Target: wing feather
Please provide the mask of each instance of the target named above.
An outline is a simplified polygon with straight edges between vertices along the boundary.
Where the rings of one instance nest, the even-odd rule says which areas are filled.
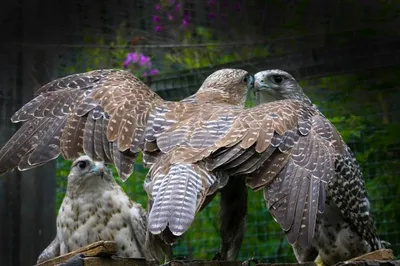
[[[127,71],[108,69],[110,70],[98,70],[66,76],[50,82],[41,87],[37,92],[37,96],[18,110],[11,118],[14,123],[21,122],[25,124],[3,148],[0,156],[7,158],[8,164],[2,165],[1,171],[8,171],[18,166],[20,160],[25,159],[21,164],[25,169],[28,165],[37,166],[42,162],[56,158],[61,153],[66,159],[73,160],[84,152],[95,159],[116,163],[120,173],[126,178],[131,171],[127,164],[132,161],[139,151],[143,149],[148,121],[151,114],[157,106],[161,106],[165,102],[136,77]],[[42,132],[45,126],[49,126],[49,119],[56,119],[57,123],[52,124],[55,128],[48,134]],[[26,139],[31,135],[35,137],[40,134],[45,137],[43,144],[39,146],[37,141]],[[52,149],[44,150],[45,143],[51,143]],[[21,141],[22,145],[16,143]]]
[[[82,141],[83,145],[83,149],[84,153],[95,160],[99,160],[96,153],[95,152],[94,144],[95,132],[95,126],[96,122],[97,121],[92,118],[92,111],[90,111],[86,119],[86,121],[84,127],[83,137]]]
[[[59,156],[61,152],[60,145],[60,136],[62,135],[67,119],[66,115],[63,117],[54,119],[53,123],[49,126],[47,131],[36,147],[34,149],[31,154],[28,158],[28,163],[31,167],[36,167],[54,159],[55,159]]]
[[[145,188],[150,197],[153,202],[151,210],[149,214],[149,222],[148,229],[154,234],[159,234],[164,231],[167,227],[173,235],[180,236],[186,231],[193,221],[196,213],[200,210],[207,197],[215,192],[212,188],[216,181],[216,177],[212,175],[201,166],[197,164],[170,163],[173,154],[169,153],[162,156],[152,168],[148,175],[145,184]]]
[[[112,152],[113,163],[115,166],[117,170],[119,176],[123,181],[127,180],[130,175],[132,174],[133,170],[133,166],[138,154],[139,153],[133,153],[129,150],[125,151],[121,151],[119,150],[117,142],[112,142],[114,143],[110,143]]]
[[[61,147],[62,153],[64,158],[68,160],[72,160],[82,155],[84,151],[83,148],[83,137],[85,125],[88,116],[79,116],[75,114],[71,114],[68,118],[63,132],[61,136]]]
[[[102,116],[101,118],[94,120],[96,121],[94,127],[94,140],[93,138],[94,145],[93,143],[95,153],[97,158],[101,161],[102,161],[109,163],[110,161],[108,156],[107,158],[106,151],[104,150],[103,141],[103,134],[105,137],[105,133],[103,133],[103,123],[104,119]]]
[[[317,214],[323,211],[325,202],[325,183],[329,181],[334,172],[334,142],[335,138],[333,127],[313,106],[299,101],[289,100],[284,100],[261,105],[238,112],[233,112],[234,118],[222,136],[218,136],[214,141],[215,145],[210,145],[204,150],[199,152],[202,156],[193,156],[194,161],[206,158],[207,169],[231,175],[246,175],[246,182],[249,187],[256,190],[264,187],[264,195],[266,202],[274,217],[286,232],[290,243],[298,242],[306,247],[310,245],[315,230]],[[219,114],[213,110],[214,116]]]
[[[53,121],[53,118],[35,118],[24,123],[20,128],[11,138],[0,151],[0,174],[7,172],[12,170],[18,166],[20,161],[26,154],[31,152],[37,145]]]

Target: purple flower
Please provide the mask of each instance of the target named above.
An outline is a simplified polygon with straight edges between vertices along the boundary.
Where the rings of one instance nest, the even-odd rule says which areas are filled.
[[[177,4],[176,6],[176,10],[179,10],[181,8],[181,4]]]
[[[153,16],[153,21],[157,22],[161,21],[160,20],[159,16]]]
[[[155,29],[158,33],[159,32],[162,30],[162,27],[158,25],[155,27]]]
[[[184,18],[182,21],[182,22],[184,26],[188,25],[188,21],[187,18]]]
[[[139,60],[139,65],[142,66],[149,66],[147,67],[151,68],[151,61],[150,57],[144,56],[146,55],[141,54]]]
[[[159,72],[159,70],[157,69],[153,69],[149,72],[150,71],[144,71],[143,75],[142,73],[143,77],[145,77],[158,74]]]
[[[169,20],[173,20],[174,19],[173,15],[169,14],[168,17]]]
[[[128,53],[128,54],[123,64],[124,68],[125,68],[131,63],[136,63],[138,61],[139,57],[140,56],[136,53]]]
[[[235,8],[238,12],[241,8],[241,4],[239,3],[238,3],[236,5],[235,3]]]
[[[160,10],[161,7],[160,4],[157,4],[155,7],[156,10]]]
[[[155,75],[159,73],[159,70],[157,69],[152,69],[150,73],[151,75]]]

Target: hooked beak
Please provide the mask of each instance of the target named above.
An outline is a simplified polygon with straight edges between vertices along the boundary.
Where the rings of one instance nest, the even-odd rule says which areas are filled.
[[[102,178],[103,178],[104,174],[104,164],[100,162],[96,162],[93,167],[90,171],[90,173],[94,173],[98,175]]]
[[[270,97],[270,90],[269,92],[270,87],[257,79],[255,79],[253,92],[255,96],[256,100],[256,103],[259,104],[265,103],[271,101]]]
[[[265,89],[269,89],[267,88],[269,87],[257,80],[255,80],[254,83],[254,91],[257,92],[264,90],[263,89],[263,88]]]

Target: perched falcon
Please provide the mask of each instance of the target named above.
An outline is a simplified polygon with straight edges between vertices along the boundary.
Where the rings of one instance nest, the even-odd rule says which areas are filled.
[[[204,163],[196,163],[198,159],[181,161],[212,145],[230,129],[235,115],[243,109],[248,89],[253,86],[253,77],[243,70],[235,69],[222,69],[211,74],[204,82],[196,94],[179,102],[165,101],[128,71],[114,70],[99,70],[72,75],[52,81],[39,89],[35,98],[25,105],[13,115],[12,122],[25,122],[0,151],[0,174],[16,168],[22,171],[36,167],[56,158],[61,154],[68,160],[74,160],[84,153],[94,160],[114,164],[121,179],[126,180],[132,172],[134,162],[139,152],[143,151],[144,163],[151,168],[145,186],[149,196],[149,218],[148,225],[152,235],[159,235],[168,243],[172,243],[189,228],[196,213],[206,206],[212,199],[217,191],[221,191],[221,259],[233,259],[237,255],[243,239],[247,208],[247,192],[244,179],[229,179],[225,176],[220,178],[204,170]]]
[[[69,76],[53,81],[39,89],[38,96],[19,110],[12,118],[13,122],[26,121],[0,152],[0,173],[17,167],[21,170],[35,167],[55,158],[61,153],[67,159],[75,159],[83,152],[93,159],[115,164],[120,176],[125,179],[131,174],[134,160],[139,151],[143,151],[145,163],[151,168],[144,185],[149,197],[148,229],[152,236],[159,235],[166,243],[172,243],[189,228],[196,214],[213,198],[217,191],[221,191],[221,243],[220,258],[233,260],[236,256],[242,241],[246,223],[247,201],[246,185],[254,190],[263,189],[265,198],[271,212],[287,234],[289,242],[304,249],[310,248],[314,243],[324,216],[319,216],[326,208],[325,200],[335,199],[335,206],[351,218],[374,248],[380,248],[380,241],[376,238],[374,226],[370,226],[367,202],[359,199],[361,182],[336,179],[335,168],[348,175],[357,174],[357,168],[349,150],[332,124],[315,108],[304,94],[291,93],[297,89],[292,83],[288,83],[287,90],[281,93],[272,92],[274,101],[246,109],[243,108],[248,88],[253,86],[251,77],[245,70],[223,69],[212,73],[204,82],[196,94],[180,102],[169,102],[163,100],[129,72],[114,70],[101,70]],[[264,80],[258,76],[258,89]],[[355,203],[348,206],[339,202]]]
[[[301,135],[309,134],[312,138],[296,137],[292,134],[282,136],[290,139],[292,143],[298,142],[299,148],[290,150],[281,150],[281,154],[276,155],[285,157],[284,153],[290,153],[287,166],[278,174],[289,181],[282,183],[282,187],[271,185],[265,187],[264,194],[267,205],[273,215],[287,233],[288,239],[292,245],[298,262],[311,261],[319,255],[325,265],[331,265],[361,255],[370,251],[382,248],[382,244],[376,233],[375,225],[370,212],[370,206],[360,168],[351,150],[345,143],[335,128],[311,102],[295,79],[289,74],[281,70],[268,70],[255,73],[255,87],[259,104],[267,103],[279,105],[279,113],[274,114],[270,111],[264,115],[268,116],[277,115],[279,120],[292,119],[292,113],[297,110],[303,110],[308,113],[307,118],[311,130],[304,132],[304,122],[300,120],[298,130]],[[327,152],[332,153],[334,160],[334,174],[318,187],[313,182],[319,178],[311,172],[320,167]],[[303,217],[306,221],[300,226],[296,223],[298,210],[305,210]],[[302,234],[312,233],[316,230],[311,241],[302,241]],[[334,149],[320,150],[315,147],[330,144]],[[288,197],[281,199],[283,191],[292,190]],[[277,163],[278,169],[273,171],[279,172],[282,159],[270,164]],[[300,239],[295,237],[292,232],[300,231]],[[310,202],[310,197],[319,204]],[[315,226],[314,219],[317,214],[317,222]],[[317,172],[325,170],[320,168]]]
[[[67,192],[60,207],[57,219],[57,235],[51,243],[39,256],[38,263],[70,252],[79,248],[101,240],[116,241],[117,245],[117,255],[123,257],[154,259],[160,264],[164,259],[164,251],[167,257],[171,255],[170,246],[160,244],[156,246],[146,246],[147,214],[140,204],[133,202],[116,182],[113,177],[111,170],[106,167],[103,162],[94,161],[85,155],[80,157],[73,162],[68,178]]]

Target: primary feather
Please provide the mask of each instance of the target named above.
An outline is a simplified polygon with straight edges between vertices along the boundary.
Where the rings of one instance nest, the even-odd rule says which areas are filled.
[[[131,175],[134,162],[139,152],[143,150],[145,162],[151,169],[147,184],[150,198],[154,198],[154,204],[149,200],[150,223],[152,233],[161,235],[170,233],[175,237],[182,235],[188,228],[192,222],[196,213],[208,203],[218,189],[227,184],[228,177],[223,177],[221,182],[206,170],[204,165],[184,161],[188,156],[192,156],[211,145],[228,131],[234,117],[228,113],[222,113],[228,106],[235,112],[243,108],[248,88],[252,86],[252,78],[246,71],[238,69],[222,69],[211,74],[204,82],[196,94],[180,102],[165,101],[128,71],[105,69],[72,75],[52,81],[39,89],[36,97],[16,112],[12,118],[13,122],[24,122],[23,126],[0,151],[0,174],[20,166],[20,170],[26,170],[55,159],[61,153],[67,160],[73,160],[86,153],[92,159],[114,164],[120,177],[125,180]],[[172,202],[178,205],[172,210],[173,216],[164,217],[159,215],[170,207]],[[164,169],[160,161],[166,161],[171,169]],[[175,152],[175,147],[186,147],[186,149]],[[217,115],[213,115],[213,108],[219,110]],[[46,150],[46,145],[51,145],[51,149]],[[236,246],[235,251],[231,258],[237,254]],[[219,187],[212,186],[215,182]]]

